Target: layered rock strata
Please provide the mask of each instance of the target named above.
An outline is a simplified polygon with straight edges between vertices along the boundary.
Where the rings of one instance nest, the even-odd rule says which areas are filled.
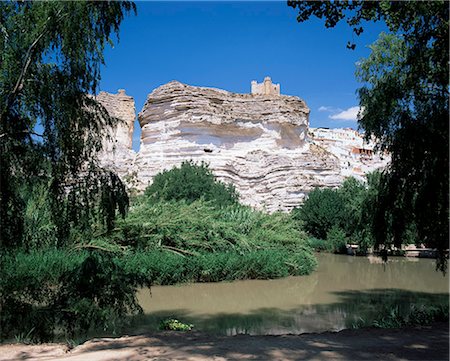
[[[306,195],[315,187],[338,187],[349,173],[344,170],[341,154],[309,132],[309,109],[304,101],[294,96],[279,95],[275,92],[251,94],[237,94],[218,89],[191,86],[173,81],[156,89],[151,93],[138,117],[141,127],[141,143],[139,153],[131,151],[132,115],[134,120],[134,101],[123,92],[115,95],[102,93],[97,97],[114,116],[122,117],[129,126],[128,130],[117,130],[117,141],[112,152],[106,152],[103,161],[119,174],[131,186],[143,191],[157,173],[180,165],[183,161],[206,162],[219,180],[234,184],[239,193],[242,203],[271,212],[289,210],[302,203]],[[355,158],[355,165],[360,161]]]
[[[103,149],[100,156],[103,165],[117,173],[123,178],[127,176],[130,171],[130,166],[135,162],[136,154],[132,149],[132,139],[136,114],[134,98],[127,95],[123,89],[119,89],[118,94],[112,94],[105,92],[100,92],[95,99],[100,102],[107,110],[110,115],[118,119],[117,126],[105,130],[103,140]]]
[[[276,210],[287,210],[301,203],[306,193],[316,186],[325,187],[335,187],[342,181],[338,161],[335,157],[306,141],[309,122],[309,109],[304,101],[297,97],[280,95],[235,94],[223,90],[190,86],[174,81],[154,90],[148,97],[143,109],[139,114],[139,121],[142,129],[141,140],[141,148],[136,159],[139,181],[143,184],[149,183],[154,175],[164,169],[168,169],[180,165],[183,160],[191,159],[196,162],[207,162],[219,180],[235,184],[243,203],[272,212]]]

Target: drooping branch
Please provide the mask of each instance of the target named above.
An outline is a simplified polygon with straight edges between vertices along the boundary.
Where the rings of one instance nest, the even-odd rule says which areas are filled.
[[[37,136],[42,138],[44,137],[43,134],[40,134],[33,131],[27,130],[22,130],[24,131],[20,131],[13,133],[4,133],[0,134],[0,138],[2,138],[9,135],[14,134],[27,134]]]
[[[25,64],[21,70],[20,74],[12,91],[8,96],[7,101],[4,108],[2,112],[2,116],[6,111],[13,103],[15,98],[20,91],[23,87],[24,80],[32,61],[33,52],[35,48],[39,42],[48,31],[48,25],[51,19],[50,15],[46,20],[45,24],[42,31],[31,44],[28,49],[25,56]],[[55,14],[58,18],[62,11],[62,8]],[[62,20],[62,16],[59,20]]]

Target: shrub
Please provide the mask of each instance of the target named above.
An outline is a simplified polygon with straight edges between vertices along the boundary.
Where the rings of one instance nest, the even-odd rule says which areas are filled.
[[[256,251],[247,253],[229,252],[220,252],[186,256],[165,249],[157,249],[149,252],[137,251],[118,252],[89,250],[50,250],[26,253],[20,252],[15,255],[9,254],[3,256],[1,267],[2,276],[0,285],[2,292],[2,338],[21,335],[32,341],[44,342],[53,339],[57,331],[59,336],[71,337],[95,330],[117,333],[128,321],[127,316],[141,312],[135,297],[137,287],[148,286],[155,284],[168,285],[191,281],[204,282],[254,278],[272,278],[288,275],[287,269],[279,268],[279,260],[287,257],[286,253],[271,256],[269,251]],[[269,266],[265,268],[260,264],[267,261]]]
[[[396,328],[408,326],[421,326],[436,322],[449,322],[449,310],[448,305],[436,305],[438,306],[420,305],[412,304],[407,312],[401,312],[399,307],[395,307],[386,312],[380,317],[374,320],[372,324],[374,327],[383,328]]]
[[[308,238],[307,243],[310,247],[316,251],[324,251],[328,250],[328,246],[326,241],[324,240],[313,237],[309,237],[311,238]]]
[[[374,243],[374,235],[376,231],[374,213],[377,203],[379,188],[380,173],[375,172],[367,176],[367,184],[359,181],[351,177],[346,179],[340,187],[334,190],[328,189],[314,189],[301,207],[296,209],[292,212],[294,217],[303,223],[304,228],[313,238],[324,239],[334,226],[342,230],[352,243],[358,244],[363,255]],[[407,234],[414,235],[414,228],[410,226],[411,232]]]
[[[302,275],[309,274],[318,265],[309,248],[305,249],[299,249],[295,252],[284,249],[256,250],[244,252],[231,251],[227,252],[204,253],[196,255],[181,255],[165,250],[157,250],[146,252],[138,252],[130,254],[123,259],[125,271],[129,276],[134,278],[139,285],[146,286],[153,284],[168,285],[186,282],[213,282],[228,281],[240,279],[270,279],[294,275]]]
[[[298,224],[292,216],[282,213],[266,214],[243,206],[235,205],[218,209],[208,202],[202,200],[189,203],[183,201],[149,204],[145,200],[131,208],[127,218],[123,220],[118,220],[114,239],[120,244],[148,250],[170,247],[172,251],[178,251],[182,254],[190,254],[187,252],[212,252],[238,250],[247,251],[260,247],[273,248],[279,247],[293,249],[306,243],[306,236],[299,228]]]
[[[145,194],[151,202],[168,201],[178,201],[183,200],[189,203],[198,200],[203,199],[207,201],[212,201],[215,206],[224,206],[237,203],[238,199],[238,195],[233,185],[229,184],[228,185],[216,180],[206,163],[202,162],[199,166],[191,161],[184,161],[179,168],[176,167],[170,170],[163,171],[155,176],[151,185],[147,187]]]
[[[182,331],[191,331],[194,326],[191,324],[184,323],[178,320],[173,318],[168,318],[170,319],[165,319],[160,322],[159,329],[161,330]]]
[[[136,283],[130,274],[125,273],[121,260],[113,254],[95,251],[46,250],[37,252],[21,253],[4,255],[1,263],[2,317],[2,338],[9,337],[14,334],[28,334],[29,339],[40,342],[52,340],[56,330],[71,337],[76,334],[86,333],[91,329],[100,329],[114,332],[124,321],[123,316],[141,311],[135,297]]]
[[[333,226],[340,226],[343,222],[345,216],[344,209],[344,200],[337,190],[329,189],[328,188],[324,189],[315,188],[312,192],[309,193],[308,197],[301,207],[294,210],[293,214],[295,218],[303,222],[304,228],[311,236],[321,239],[325,239],[328,232]]]
[[[24,191],[22,195],[25,203],[24,222],[24,243],[27,248],[34,248],[54,246],[58,244],[57,235],[57,228],[53,220],[51,213],[51,209],[48,194],[49,190],[42,184],[37,184],[29,190]]]
[[[326,240],[328,247],[329,251],[336,253],[346,253],[347,251],[347,241],[345,232],[343,230],[336,226],[334,226],[327,234],[327,240]]]

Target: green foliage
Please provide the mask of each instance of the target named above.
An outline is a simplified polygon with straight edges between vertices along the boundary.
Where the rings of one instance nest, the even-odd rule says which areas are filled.
[[[313,249],[316,251],[320,252],[321,251],[327,251],[328,249],[327,243],[326,240],[321,239],[313,237],[309,237],[307,241],[308,245]]]
[[[195,325],[185,323],[173,318],[168,318],[170,319],[165,319],[160,322],[159,329],[161,330],[182,331],[191,331],[194,326]]]
[[[413,222],[418,236],[426,245],[439,250],[438,268],[445,272],[448,263],[445,253],[449,246],[449,129],[448,125],[449,103],[449,9],[447,1],[428,1],[416,2],[383,0],[377,1],[330,2],[326,1],[289,1],[288,5],[298,10],[298,22],[307,21],[312,15],[325,19],[325,27],[333,27],[344,18],[358,36],[363,31],[362,22],[384,20],[391,34],[382,34],[372,46],[370,56],[359,63],[356,77],[363,85],[358,91],[362,110],[359,124],[365,131],[367,138],[374,137],[379,140],[379,148],[391,153],[392,161],[380,184],[378,201],[374,210],[374,234],[377,245],[400,246],[405,239],[405,235]],[[354,43],[347,46],[354,49]]]
[[[130,260],[133,264],[132,269],[142,270],[142,281],[148,274],[156,284],[170,284],[188,281],[211,282],[224,280],[284,277],[282,276],[309,274],[316,267],[316,261],[297,222],[291,215],[280,213],[268,214],[237,204],[226,207],[216,207],[212,201],[198,200],[190,202],[183,201],[159,202],[149,201],[147,197],[142,197],[131,207],[127,217],[118,222],[113,238],[120,245],[140,250]]]
[[[238,195],[233,185],[227,185],[221,182],[217,181],[205,162],[197,165],[191,161],[184,161],[179,168],[176,167],[170,170],[163,171],[155,176],[151,185],[146,189],[145,193],[151,202],[168,201],[176,201],[183,200],[190,203],[196,200],[203,199],[207,201],[212,201],[219,207],[238,203]]]
[[[136,282],[132,276],[124,271],[124,265],[120,257],[107,252],[91,251],[75,251],[48,250],[39,252],[8,254],[3,256],[1,267],[2,311],[2,339],[14,335],[25,335],[28,340],[43,342],[53,339],[55,331],[62,332],[69,336],[87,332],[91,329],[100,329],[114,332],[123,322],[123,316],[140,312],[135,296]]]
[[[53,247],[60,248],[68,244],[81,243],[112,230],[115,221],[117,208],[123,217],[128,207],[128,198],[124,186],[117,176],[110,172],[102,171],[97,173],[97,180],[82,178],[79,185],[70,189],[58,205],[59,213],[57,217],[53,214],[54,210],[52,197],[47,180],[41,180],[22,188],[18,194],[24,207],[23,216],[22,234],[16,236],[20,241],[15,245],[27,250]],[[89,206],[83,207],[85,199],[80,193],[87,191],[85,187],[89,187],[91,202]],[[58,222],[65,220],[64,234],[58,231]]]
[[[374,234],[377,230],[374,215],[374,209],[378,201],[382,173],[376,172],[367,175],[367,183],[360,182],[354,178],[349,178],[345,180],[341,187],[335,190],[325,189],[314,189],[302,206],[293,211],[293,217],[299,220],[305,229],[313,238],[310,243],[315,250],[329,250],[333,252],[344,252],[343,244],[334,243],[339,238],[348,243],[359,245],[358,252],[364,255],[374,244]],[[414,231],[414,224],[411,223],[408,234],[410,243],[418,242]],[[329,234],[336,235],[337,230],[343,235],[339,237],[333,237],[333,243],[329,243]]]
[[[98,167],[96,156],[102,145],[102,129],[118,124],[91,95],[96,93],[105,44],[112,43],[110,37],[117,33],[125,14],[136,7],[129,1],[105,3],[85,2],[0,2],[0,219],[1,279],[2,337],[14,335],[22,339],[41,341],[51,340],[56,329],[68,333],[87,332],[90,327],[112,327],[123,315],[139,310],[134,298],[134,283],[127,279],[111,253],[103,253],[91,242],[86,249],[91,251],[68,250],[69,246],[83,243],[113,229],[117,210],[124,217],[128,204],[128,197],[118,176]]]
[[[164,247],[168,247],[176,252],[211,252],[235,250],[249,250],[264,246],[269,248],[284,247],[292,249],[305,245],[305,237],[294,218],[287,214],[280,213],[268,214],[253,210],[248,207],[237,205],[220,208],[215,207],[211,202],[199,201],[188,203],[183,201],[152,204],[143,199],[130,209],[128,216],[124,219],[118,221],[116,230],[113,236],[116,241],[124,246],[130,246],[148,250]]]
[[[24,212],[24,226],[23,224],[24,237],[23,241],[27,248],[37,249],[40,247],[55,247],[58,243],[56,226],[53,221],[53,218],[51,214],[51,208],[49,202],[48,188],[42,184],[37,184],[29,189],[28,191],[22,193],[25,207]]]
[[[136,314],[140,309],[136,302],[135,294],[137,287],[148,286],[155,284],[167,285],[185,282],[212,282],[241,279],[268,279],[293,275],[307,275],[318,265],[297,222],[288,214],[277,213],[270,215],[237,205],[219,208],[203,200],[188,203],[184,201],[149,203],[147,197],[140,197],[131,208],[126,218],[117,221],[117,226],[112,233],[88,241],[82,237],[77,245],[71,249],[56,249],[50,243],[47,249],[38,251],[31,247],[28,252],[8,251],[3,258],[0,269],[2,276],[0,287],[4,295],[2,307],[3,338],[15,335],[34,341],[49,341],[55,334],[71,338],[95,330],[118,331],[128,315]],[[46,243],[35,238],[42,248]],[[32,192],[38,201],[39,193]]]
[[[78,2],[0,2],[0,22],[1,26],[0,49],[0,181],[0,216],[2,223],[0,230],[0,245],[7,248],[28,247],[29,236],[24,236],[24,227],[31,226],[45,232],[42,223],[30,220],[31,207],[38,207],[48,217],[59,247],[68,242],[72,225],[83,228],[83,224],[91,220],[91,207],[99,206],[107,227],[111,229],[111,222],[116,208],[125,209],[127,201],[119,184],[110,176],[99,168],[96,162],[96,154],[101,147],[101,132],[105,127],[117,124],[117,120],[109,116],[106,111],[90,94],[95,94],[100,77],[99,71],[103,61],[103,50],[106,43],[111,43],[110,35],[117,34],[125,13],[135,8],[133,3],[125,1],[112,3]],[[41,198],[33,204],[26,204],[21,192],[38,183]],[[36,133],[36,129],[42,129],[41,133]]]
[[[168,285],[186,282],[214,282],[251,279],[270,279],[295,275],[307,275],[317,266],[314,256],[306,250],[293,253],[286,249],[258,250],[242,252],[233,251],[225,252],[203,253],[196,255],[182,255],[162,249],[144,252],[135,252],[124,258],[124,266],[127,274],[132,274],[138,283],[147,286],[153,284]]]
[[[120,258],[108,252],[91,251],[79,266],[63,274],[61,278],[61,288],[57,300],[57,307],[62,310],[62,321],[72,335],[73,334],[93,328],[110,329],[114,332],[120,323],[122,316],[140,312],[141,308],[138,304],[135,296],[136,290],[136,281],[129,274],[125,273],[123,263]]]
[[[341,220],[340,225],[347,235],[352,235],[357,230],[364,228],[364,222],[362,222],[362,208],[366,200],[366,185],[352,177],[348,177],[342,184],[337,191],[341,197],[342,201]]]
[[[309,248],[298,247],[295,251],[283,248],[242,251],[237,250],[182,255],[181,253],[162,248],[150,251],[104,251],[98,243],[89,245],[77,250],[50,250],[26,253],[6,254],[3,258],[0,270],[2,277],[0,281],[3,296],[2,303],[2,339],[16,335],[25,340],[42,342],[52,340],[55,335],[69,338],[92,331],[105,331],[117,333],[129,318],[125,317],[141,311],[136,299],[136,287],[149,286],[154,284],[167,285],[185,282],[213,282],[241,279],[269,279],[291,275],[308,275],[316,266],[316,261]]]
[[[328,250],[335,253],[346,253],[347,249],[346,246],[348,242],[347,241],[345,232],[337,226],[333,226],[328,232],[327,234],[327,238],[326,238]]]
[[[401,312],[400,307],[394,307],[387,312],[383,312],[383,316],[380,317],[373,321],[372,326],[380,328],[397,328],[411,326],[422,326],[430,324],[434,322],[448,322],[449,318],[449,310],[448,306],[439,305],[437,306],[428,306],[412,304],[407,313]]]
[[[430,69],[424,63],[422,73],[414,74],[414,80],[421,84],[411,84],[410,65],[405,64],[409,59],[409,53],[414,50],[408,48],[404,38],[381,34],[379,40],[373,44],[371,56],[361,62],[357,73],[359,80],[365,84],[359,91],[361,102],[366,108],[361,123],[366,130],[382,139],[382,146],[392,152],[392,162],[380,185],[379,202],[374,210],[377,225],[375,235],[377,244],[394,245],[398,247],[411,233],[411,222],[420,240],[427,245],[441,251],[441,258],[438,266],[445,270],[446,259],[442,253],[448,246],[448,79],[446,84],[435,83],[434,74],[443,64],[434,63],[435,68]],[[380,53],[384,55],[384,63],[378,64]],[[427,54],[421,61],[433,61]],[[380,110],[379,103],[386,104]],[[381,116],[383,122],[378,121]]]
[[[295,217],[303,222],[304,229],[311,235],[321,239],[325,239],[328,231],[335,225],[341,225],[344,219],[343,208],[343,204],[344,200],[337,190],[329,189],[328,188],[322,189],[316,188],[311,192],[310,192],[307,199],[300,208],[293,211]]]

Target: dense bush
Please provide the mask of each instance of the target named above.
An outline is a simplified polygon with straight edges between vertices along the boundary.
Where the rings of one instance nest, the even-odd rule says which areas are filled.
[[[307,242],[310,247],[316,251],[320,252],[321,251],[328,251],[328,245],[326,241],[326,240],[321,239],[313,237],[309,237],[311,238],[308,238]]]
[[[449,312],[448,301],[447,304],[427,304],[413,303],[406,306],[405,308],[403,304],[392,305],[390,304],[380,305],[378,315],[373,320],[361,318],[351,324],[352,328],[374,327],[381,328],[395,328],[410,327],[425,326],[437,322],[449,322]]]
[[[61,336],[71,337],[99,329],[110,333],[119,330],[127,315],[135,314],[140,310],[135,297],[137,287],[155,284],[167,285],[185,282],[211,282],[240,279],[268,279],[293,275],[309,274],[316,266],[316,260],[297,221],[289,214],[277,213],[269,215],[237,204],[224,207],[215,207],[211,201],[200,200],[194,201],[149,202],[145,196],[135,200],[126,218],[117,220],[115,231],[89,242],[85,241],[71,248],[56,249],[50,246],[45,250],[37,251],[32,248],[25,252],[6,253],[3,257],[0,269],[2,275],[0,286],[4,296],[2,307],[2,338],[23,334],[35,341],[47,341],[52,339],[55,332]]]
[[[343,230],[336,226],[335,226],[328,231],[326,240],[327,246],[329,251],[336,253],[346,253],[347,249],[347,240],[345,232]]]
[[[368,175],[366,184],[350,177],[336,190],[315,188],[303,205],[293,211],[293,217],[301,222],[306,230],[312,237],[327,241],[326,247],[316,241],[315,242],[319,250],[324,248],[337,252],[343,251],[343,243],[359,244],[359,252],[364,253],[374,245],[375,222],[373,210],[377,202],[381,174],[377,172]],[[410,243],[414,243],[416,239],[412,223],[407,234]],[[337,237],[341,237],[339,243]]]
[[[250,250],[263,247],[270,248],[276,248],[283,247],[291,249],[306,245],[306,235],[300,230],[297,222],[291,215],[280,213],[268,214],[239,205],[217,208],[211,202],[199,201],[188,203],[183,201],[177,202],[162,202],[151,204],[144,199],[131,207],[128,216],[122,220],[118,220],[114,240],[124,246],[130,246],[148,250],[166,246],[185,255],[185,251],[194,252],[210,252],[236,250]]]
[[[57,330],[64,335],[71,337],[76,334],[85,333],[92,329],[114,331],[123,322],[123,316],[141,311],[135,299],[136,283],[132,274],[126,273],[122,261],[116,256],[108,252],[77,250],[49,250],[43,251],[34,251],[27,253],[6,254],[2,256],[0,285],[2,292],[2,320],[1,337],[5,338],[26,332],[32,341],[50,341]]]
[[[227,281],[239,279],[270,279],[292,275],[304,275],[309,273],[316,267],[316,260],[310,252],[300,252],[296,253],[285,250],[257,250],[245,252],[219,252],[185,256],[165,250],[156,250],[148,252],[136,252],[124,258],[124,264],[127,274],[132,274],[135,279],[139,280],[139,284],[151,284],[167,285],[185,282],[212,282]]]
[[[224,183],[217,181],[206,163],[196,164],[191,161],[184,161],[179,168],[176,167],[170,170],[163,171],[155,176],[151,185],[146,189],[145,193],[151,202],[166,201],[176,201],[183,200],[187,202],[192,202],[196,200],[203,199],[207,201],[213,201],[215,206],[224,206],[237,203],[238,199],[238,194],[233,185]]]
[[[321,239],[325,239],[328,231],[335,226],[341,226],[345,219],[344,212],[344,200],[342,196],[337,190],[326,188],[324,189],[316,188],[311,192],[310,192],[307,199],[301,207],[293,211],[294,216],[302,221],[305,229],[311,236]]]

